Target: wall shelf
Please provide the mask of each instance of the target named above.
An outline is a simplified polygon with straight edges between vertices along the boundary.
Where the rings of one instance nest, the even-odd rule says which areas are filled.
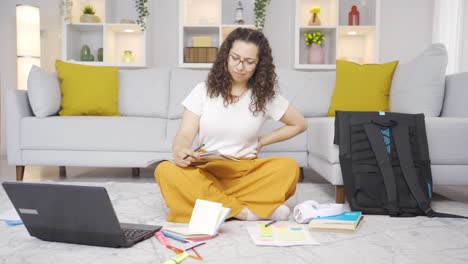
[[[113,66],[129,68],[138,67],[146,67],[146,44],[147,40],[146,33],[139,25],[126,22],[129,20],[137,21],[137,14],[132,1],[124,0],[73,0],[72,19],[70,23],[63,23],[62,52],[62,58],[64,61],[86,65],[103,66]],[[96,14],[100,19],[100,23],[84,23],[80,22],[81,11],[86,4],[90,4],[95,8]],[[94,58],[94,61],[80,61],[80,55],[81,49],[83,45],[88,45]],[[125,50],[131,50],[135,61],[131,63],[126,63],[122,62],[122,57]],[[103,47],[103,61],[98,61],[98,49]]]
[[[296,6],[294,57],[294,68],[299,69],[315,69],[320,70],[337,68],[335,64],[337,59],[352,61],[358,63],[379,63],[380,13],[380,0],[363,0],[359,1],[353,0],[296,0]],[[305,44],[304,34],[307,32],[317,32],[318,30],[326,36],[322,46],[324,53],[324,64],[308,64],[307,60],[308,48]],[[348,26],[348,14],[352,5],[356,5],[360,14],[360,26]],[[316,6],[320,7],[319,17],[322,22],[320,26],[309,26],[308,22],[311,16],[309,10]]]
[[[254,4],[254,0],[242,0],[244,12],[244,24],[235,24],[235,13],[238,0],[179,0],[179,67],[186,68],[210,68],[213,63],[205,62],[188,62],[184,60],[186,49],[194,46],[193,37],[209,37],[210,41],[208,47],[212,47],[219,48],[222,43],[229,33],[231,33],[235,28],[240,27],[255,28],[254,24],[255,18],[253,10]]]

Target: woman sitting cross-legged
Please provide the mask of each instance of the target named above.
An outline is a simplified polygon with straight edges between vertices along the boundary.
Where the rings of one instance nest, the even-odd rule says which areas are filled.
[[[257,220],[262,219],[285,220],[289,217],[290,209],[283,203],[295,193],[300,170],[296,162],[292,159],[285,157],[258,158],[259,151],[264,146],[289,139],[304,131],[307,126],[305,119],[289,102],[276,91],[277,80],[270,46],[267,39],[260,31],[244,28],[236,28],[224,41],[206,81],[197,85],[182,103],[185,108],[180,126],[173,142],[173,162],[165,161],[159,164],[155,171],[155,178],[159,185],[169,211],[166,221],[175,222],[189,222],[196,199],[202,199],[222,203],[224,207],[232,208],[229,216],[242,220]],[[199,160],[200,152],[194,152],[191,147],[196,135],[206,151],[217,150],[224,154],[238,158],[241,161],[225,160],[216,160],[200,165],[191,165]],[[282,127],[264,135],[259,135],[259,131],[266,120],[270,118],[285,123]]]

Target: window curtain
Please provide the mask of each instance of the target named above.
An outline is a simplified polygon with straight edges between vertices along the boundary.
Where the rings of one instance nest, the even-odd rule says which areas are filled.
[[[460,72],[462,60],[462,39],[464,16],[464,0],[434,0],[434,14],[433,37],[433,43],[441,43],[446,46],[448,53],[448,57],[447,74],[450,74]]]

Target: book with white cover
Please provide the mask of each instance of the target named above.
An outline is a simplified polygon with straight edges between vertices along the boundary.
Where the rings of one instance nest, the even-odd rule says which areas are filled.
[[[212,202],[200,199],[197,199],[194,207],[190,221],[188,226],[176,227],[172,227],[164,228],[165,231],[175,233],[181,235],[185,237],[194,236],[215,236],[218,232],[219,229],[226,219],[232,209],[223,207],[221,203]]]

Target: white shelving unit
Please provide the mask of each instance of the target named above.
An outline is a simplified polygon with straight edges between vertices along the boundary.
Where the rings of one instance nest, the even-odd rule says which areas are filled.
[[[238,0],[179,0],[179,67],[188,68],[210,68],[213,63],[188,63],[184,61],[184,56],[185,48],[189,47],[193,47],[193,37],[200,36],[209,36],[211,39],[211,45],[208,47],[214,47],[219,48],[228,34],[238,27],[242,27],[255,28],[254,24],[255,18],[253,10],[254,6],[254,0],[242,0],[244,24],[234,24],[235,20],[235,14]]]
[[[122,19],[126,19],[137,20],[137,13],[134,6],[134,2],[129,0],[73,0],[72,19],[70,23],[63,23],[62,50],[62,59],[65,61],[87,65],[104,66],[113,66],[129,68],[136,67],[146,67],[146,43],[147,39],[146,34],[139,25],[131,23],[120,23]],[[95,8],[96,14],[100,19],[100,23],[81,23],[80,19],[83,7],[88,4],[92,5]],[[80,58],[81,49],[84,45],[88,45],[94,58],[94,61],[81,61]],[[131,63],[125,63],[121,61],[125,50],[131,50],[135,61]],[[103,47],[103,61],[98,61],[98,49]]]
[[[378,63],[380,59],[380,0],[296,0],[295,13],[295,20],[294,67],[297,69],[306,69],[329,70],[337,68],[335,63],[337,59],[352,61],[359,63]],[[313,33],[319,31],[326,36],[322,46],[324,53],[324,64],[308,64],[307,60],[308,48],[305,44],[304,33],[309,32]],[[359,26],[348,26],[348,15],[353,5],[356,5],[360,15],[360,22]],[[312,15],[308,11],[313,7],[320,7],[319,17],[321,21],[321,26],[308,26],[308,21]]]

